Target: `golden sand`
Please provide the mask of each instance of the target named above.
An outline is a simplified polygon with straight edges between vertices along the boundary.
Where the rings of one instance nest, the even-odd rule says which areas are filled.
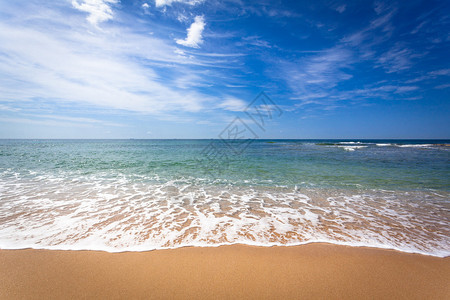
[[[239,298],[268,299],[318,299],[450,299],[450,258],[440,258],[380,249],[351,247],[322,244],[311,244],[300,246],[267,248],[237,245],[214,248],[202,248],[190,247],[171,250],[160,250],[145,252],[112,253],[92,251],[17,250],[0,250],[0,299],[53,299],[57,298],[134,299],[186,298],[195,299],[235,299]]]

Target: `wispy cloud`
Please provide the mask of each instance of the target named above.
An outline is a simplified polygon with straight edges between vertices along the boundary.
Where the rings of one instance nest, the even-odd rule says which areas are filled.
[[[375,5],[376,16],[370,20],[368,25],[359,30],[352,32],[341,39],[341,43],[349,45],[358,48],[358,52],[362,54],[363,58],[370,58],[376,54],[373,48],[385,42],[391,38],[395,28],[392,24],[392,20],[396,14],[398,9],[394,6],[385,6],[385,4],[376,2]]]
[[[409,84],[412,83],[421,82],[427,80],[432,80],[437,78],[441,76],[450,76],[450,69],[440,69],[438,70],[430,71],[427,73],[405,81],[405,83]]]
[[[191,93],[182,93],[172,89],[161,83],[153,70],[135,63],[119,52],[111,52],[102,47],[108,47],[109,43],[105,39],[103,45],[96,44],[97,39],[79,41],[85,45],[86,50],[74,49],[72,45],[77,43],[77,39],[67,42],[61,39],[29,29],[22,29],[12,28],[5,25],[0,25],[0,39],[9,42],[0,47],[6,53],[15,58],[14,60],[0,60],[0,67],[2,76],[19,79],[30,87],[23,88],[18,96],[17,89],[2,85],[0,89],[5,98],[11,97],[31,100],[37,97],[56,99],[118,109],[151,113],[170,110],[199,111],[205,98]]]
[[[83,117],[64,116],[60,115],[49,115],[41,114],[39,115],[33,115],[33,117],[43,119],[48,119],[52,120],[65,121],[77,123],[88,124],[96,124],[106,126],[123,127],[127,125],[125,125],[120,123],[101,120],[91,118]]]
[[[229,111],[234,111],[239,112],[237,111],[242,111],[246,108],[247,104],[242,100],[237,98],[232,97],[228,98],[217,106],[220,108],[222,108]]]
[[[443,89],[450,88],[450,84],[441,84],[443,85],[439,85],[434,88],[436,89]]]
[[[352,56],[350,51],[340,47],[336,47],[317,54],[305,57],[294,63],[287,63],[284,74],[288,76],[287,78],[290,86],[295,90],[302,94],[308,94],[312,92],[314,94],[323,94],[323,91],[334,87],[340,82],[350,79],[353,76],[344,70],[352,63]]]
[[[259,16],[267,16],[273,18],[292,18],[302,16],[297,12],[292,10],[284,7],[278,3],[271,1],[249,1],[248,3],[238,0],[234,1],[230,1],[227,6],[232,6],[229,4],[239,4],[240,9],[241,9],[240,13],[245,14],[253,14]],[[220,0],[216,2],[221,2]]]
[[[35,23],[12,15],[0,22],[0,91],[3,108],[11,107],[6,102],[15,103],[12,107],[21,107],[20,103],[32,103],[38,108],[43,102],[61,104],[84,109],[97,108],[155,115],[157,118],[174,119],[177,113],[179,119],[187,119],[185,114],[209,110],[222,101],[219,95],[205,94],[193,87],[210,87],[211,78],[222,76],[220,69],[233,67],[229,61],[239,59],[242,54],[212,53],[185,53],[178,50],[172,39],[163,39],[122,26],[118,27],[107,23],[101,31],[90,32],[78,25],[84,16],[74,15],[68,18],[60,14],[59,10],[50,6],[52,10],[52,27],[39,21]],[[37,15],[45,14],[38,9],[33,11]],[[27,110],[32,110],[33,105],[29,104]],[[175,65],[177,72],[173,72]]]
[[[194,5],[204,2],[204,0],[155,0],[155,6],[158,7],[170,6],[174,3],[181,3],[185,4]]]
[[[450,76],[450,69],[442,69],[438,70],[432,71],[428,73],[431,76]]]
[[[195,20],[187,30],[187,37],[184,39],[177,39],[176,42],[181,45],[188,47],[197,48],[201,47],[200,46],[203,42],[202,35],[204,28],[206,24],[204,21],[204,17],[202,16],[197,16],[196,15]]]
[[[243,44],[251,45],[259,47],[267,48],[271,48],[272,47],[270,43],[268,41],[264,40],[259,36],[249,36],[247,37],[243,37],[242,40],[243,42],[238,45]]]
[[[425,25],[429,22],[428,21],[424,21],[422,22],[418,25],[409,33],[414,34],[415,34],[419,32],[424,26]]]
[[[378,59],[378,64],[382,67],[389,73],[402,71],[408,69],[413,65],[411,59],[416,56],[412,51],[412,50],[407,48],[400,45],[396,45],[381,55]]]
[[[150,5],[147,3],[143,3],[141,6],[145,14],[151,15],[150,9]]]
[[[16,123],[29,118],[28,124],[56,124],[62,122],[102,127],[102,120],[124,120],[123,116],[157,122],[217,124],[244,108],[258,90],[266,90],[279,99],[284,111],[308,110],[313,115],[319,111],[328,114],[339,108],[384,103],[388,100],[409,100],[428,99],[427,89],[438,95],[447,93],[450,69],[443,55],[450,40],[446,29],[450,20],[445,12],[449,4],[417,4],[376,0],[372,7],[356,2],[333,0],[317,3],[259,0],[252,2],[237,0],[147,0],[133,1],[107,0],[72,0],[62,1],[26,0],[20,1],[5,1],[1,4],[0,33],[0,117],[15,117]],[[112,114],[121,116],[114,119]]]
[[[374,6],[375,16],[367,21],[367,26],[362,29],[351,32],[337,42],[335,46],[316,52],[305,53],[302,57],[293,61],[284,61],[279,72],[294,94],[291,99],[299,102],[294,105],[302,110],[306,107],[315,107],[319,109],[335,109],[341,105],[335,105],[339,101],[346,101],[350,103],[364,103],[369,100],[388,99],[392,100],[401,99],[421,99],[420,87],[411,84],[426,79],[447,74],[446,69],[434,71],[416,78],[407,80],[399,80],[399,76],[406,77],[410,75],[404,71],[410,70],[419,59],[427,55],[427,51],[418,52],[407,43],[398,41],[393,44],[391,40],[396,30],[393,24],[398,8],[394,5],[376,2]],[[395,81],[384,80],[384,82],[370,82],[361,69],[373,74],[375,70],[384,72],[385,76],[396,76]],[[361,80],[361,84],[354,84]],[[332,6],[335,10],[338,6]]]
[[[15,107],[14,107],[8,105],[0,104],[0,111],[6,111],[13,112],[20,111],[20,109]]]
[[[58,128],[59,127],[71,127],[69,128],[76,127],[91,127],[95,126],[91,123],[75,122],[67,121],[63,121],[48,119],[23,118],[5,117],[0,117],[0,123],[8,123],[6,124],[14,123],[32,125],[40,125],[54,127]]]
[[[340,13],[343,13],[346,9],[347,5],[346,4],[342,4],[336,7],[335,8],[336,11]]]
[[[399,86],[401,87],[397,87],[395,92],[398,93],[405,93],[417,90],[420,88],[417,86]]]

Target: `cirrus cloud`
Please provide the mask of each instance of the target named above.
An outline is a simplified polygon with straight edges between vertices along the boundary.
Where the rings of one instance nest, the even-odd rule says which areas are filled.
[[[200,3],[204,1],[202,0],[155,0],[155,6],[158,7],[171,6],[173,2],[174,3],[179,2],[177,3],[182,3],[191,5],[195,5]]]

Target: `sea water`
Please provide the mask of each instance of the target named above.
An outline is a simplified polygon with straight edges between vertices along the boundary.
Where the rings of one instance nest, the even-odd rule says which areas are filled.
[[[314,242],[325,242],[344,245],[377,247],[444,257],[450,255],[450,141],[378,140],[248,140],[236,151],[235,145],[219,140],[0,140],[0,249],[36,248],[49,249],[86,249],[111,251],[140,251],[188,246],[214,246],[237,243],[263,246],[282,245],[296,245]]]

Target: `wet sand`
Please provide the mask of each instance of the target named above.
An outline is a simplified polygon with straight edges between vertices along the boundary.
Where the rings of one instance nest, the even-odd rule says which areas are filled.
[[[188,247],[171,250],[160,250],[145,252],[112,253],[92,251],[20,250],[0,250],[0,299],[45,299],[66,298],[151,299],[169,298],[226,299],[246,298],[287,299],[299,298],[354,299],[382,298],[399,299],[450,299],[450,258],[440,258],[380,249],[340,246],[325,244],[311,244],[300,246],[268,248],[238,245],[209,248]]]

